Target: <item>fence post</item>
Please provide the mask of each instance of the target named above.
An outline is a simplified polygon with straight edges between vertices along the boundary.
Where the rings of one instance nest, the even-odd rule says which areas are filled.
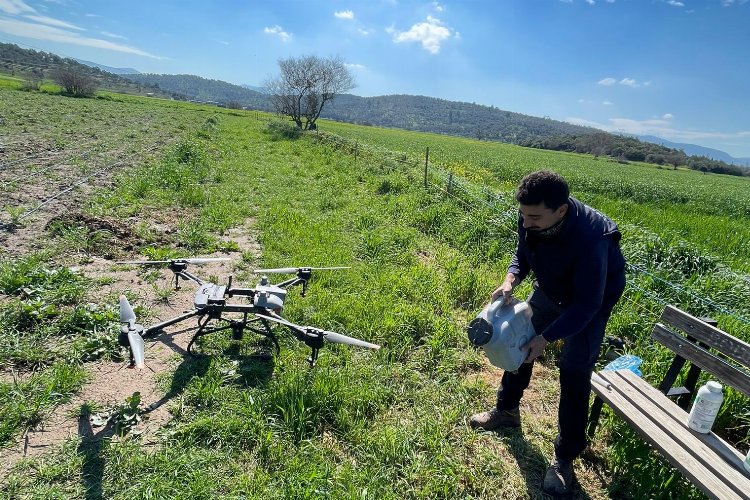
[[[426,147],[425,159],[424,174],[424,186],[426,190],[427,188],[427,173],[429,157],[429,147]]]
[[[447,188],[447,192],[450,194],[452,190],[453,177],[453,173],[449,173],[448,183]]]

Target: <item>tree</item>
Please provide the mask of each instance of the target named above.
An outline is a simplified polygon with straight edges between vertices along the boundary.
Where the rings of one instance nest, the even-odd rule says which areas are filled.
[[[312,55],[296,58],[292,57],[279,60],[280,75],[265,82],[265,86],[269,89],[273,106],[276,112],[282,115],[290,117],[300,129],[307,130],[316,128],[316,122],[320,115],[325,104],[333,99],[338,95],[353,89],[356,85],[353,77],[341,58],[337,57],[322,58]]]
[[[65,65],[56,69],[53,74],[53,79],[65,89],[66,93],[76,97],[87,97],[93,95],[97,86],[96,80],[84,72],[82,67],[70,65]]]

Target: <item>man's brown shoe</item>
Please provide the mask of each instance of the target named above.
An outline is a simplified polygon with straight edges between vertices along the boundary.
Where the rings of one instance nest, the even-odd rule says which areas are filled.
[[[479,413],[474,415],[470,418],[469,425],[474,429],[481,429],[489,431],[495,430],[499,428],[515,428],[520,427],[521,423],[519,407],[508,410],[500,410],[494,408],[486,412]]]
[[[548,468],[544,478],[543,487],[544,492],[554,496],[560,496],[569,494],[572,490],[573,476],[573,468],[572,461],[566,461],[560,460],[555,456]]]

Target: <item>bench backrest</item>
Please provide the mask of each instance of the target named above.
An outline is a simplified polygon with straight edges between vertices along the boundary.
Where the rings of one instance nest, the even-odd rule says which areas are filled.
[[[654,328],[652,337],[685,360],[705,371],[710,373],[725,384],[730,386],[750,397],[750,344],[732,336],[671,305],[667,305],[662,313],[661,320]],[[671,387],[675,374],[667,378],[673,378],[667,385]],[[682,367],[681,363],[677,371]]]

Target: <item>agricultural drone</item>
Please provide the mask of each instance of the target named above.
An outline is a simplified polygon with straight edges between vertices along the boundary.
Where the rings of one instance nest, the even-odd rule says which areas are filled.
[[[266,337],[272,341],[278,356],[280,348],[272,323],[283,325],[299,340],[312,349],[308,362],[312,368],[317,360],[319,350],[326,341],[375,349],[381,346],[341,334],[309,326],[301,326],[283,319],[280,315],[287,295],[287,288],[297,285],[302,285],[301,295],[305,296],[308,281],[314,270],[349,269],[345,267],[307,267],[264,269],[253,270],[262,276],[256,288],[233,288],[231,275],[226,286],[205,281],[187,271],[188,264],[199,265],[217,261],[225,261],[229,258],[186,258],[169,260],[121,261],[117,264],[166,265],[174,276],[175,289],[179,289],[179,278],[196,283],[198,287],[194,297],[194,310],[146,328],[136,322],[136,316],[126,297],[120,295],[120,320],[122,324],[118,342],[123,346],[130,346],[132,365],[142,368],[145,361],[144,338],[156,336],[169,326],[194,317],[198,319],[198,326],[187,347],[187,352],[193,356],[192,347],[196,340],[202,336],[219,331],[230,330],[233,340],[241,340],[246,330]],[[272,284],[266,274],[296,274],[296,276],[277,284]],[[234,297],[247,297],[248,303],[231,303],[227,301]],[[235,313],[233,318],[224,315],[229,313]]]

